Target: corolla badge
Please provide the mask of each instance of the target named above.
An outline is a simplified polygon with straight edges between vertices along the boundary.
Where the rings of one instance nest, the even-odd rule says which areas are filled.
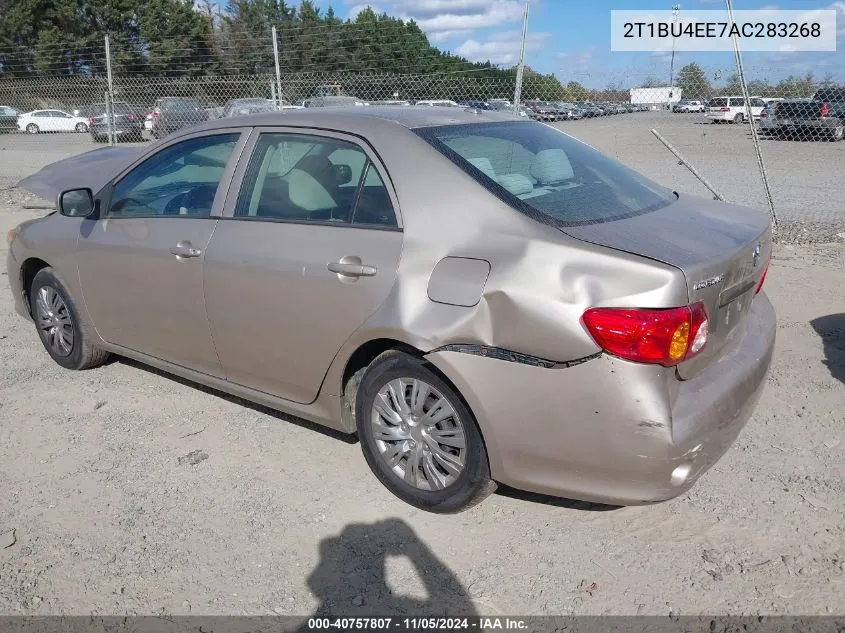
[[[757,268],[759,266],[761,255],[761,245],[757,244],[752,252],[752,262],[753,268]]]
[[[719,275],[717,276],[702,280],[694,284],[693,290],[698,290],[710,287],[716,285],[722,281],[724,275]]]

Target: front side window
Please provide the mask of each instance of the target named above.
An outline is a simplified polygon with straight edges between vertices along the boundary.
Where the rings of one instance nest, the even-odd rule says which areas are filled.
[[[218,186],[240,135],[236,133],[199,137],[176,143],[159,152],[134,169],[116,184],[112,193],[109,216],[118,217],[183,216],[206,217],[210,215]]]
[[[235,217],[297,221],[309,221],[388,226],[398,226],[388,192],[378,172],[362,149],[353,143],[331,138],[283,133],[265,133],[259,137],[245,173],[235,211]]]
[[[677,200],[671,192],[584,144],[549,126],[534,122],[503,122],[419,128],[416,132],[484,186],[519,210],[535,218],[539,213],[548,222],[562,227],[605,222],[647,213],[664,207]]]

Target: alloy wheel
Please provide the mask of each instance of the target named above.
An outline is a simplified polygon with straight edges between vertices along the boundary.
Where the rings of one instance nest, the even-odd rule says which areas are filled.
[[[73,350],[74,338],[74,328],[70,313],[66,304],[59,293],[53,288],[49,286],[42,286],[38,291],[35,304],[36,323],[45,341],[56,355],[63,357],[69,356]]]

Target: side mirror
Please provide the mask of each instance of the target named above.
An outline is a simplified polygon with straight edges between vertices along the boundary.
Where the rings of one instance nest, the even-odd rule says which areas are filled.
[[[61,193],[58,198],[58,209],[60,214],[69,217],[89,217],[94,212],[95,206],[92,192],[89,188],[67,190]]]

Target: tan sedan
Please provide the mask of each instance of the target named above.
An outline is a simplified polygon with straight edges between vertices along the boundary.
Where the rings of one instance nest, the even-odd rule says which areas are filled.
[[[755,407],[771,358],[775,334],[774,312],[761,288],[771,252],[770,222],[763,212],[670,192],[550,126],[504,114],[421,107],[317,109],[211,121],[176,133],[146,148],[104,148],[48,166],[20,186],[57,200],[58,212],[20,226],[9,234],[8,272],[19,313],[32,320],[49,356],[66,369],[90,369],[114,353],[358,436],[365,456],[378,479],[403,500],[430,511],[455,512],[482,500],[498,482],[536,492],[618,505],[661,501],[681,494],[728,449]]]

